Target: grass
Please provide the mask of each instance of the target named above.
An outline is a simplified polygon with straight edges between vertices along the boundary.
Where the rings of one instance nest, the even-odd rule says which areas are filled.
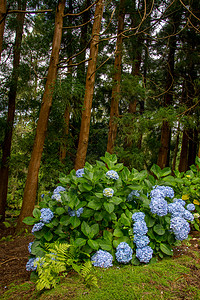
[[[85,285],[78,275],[74,274],[68,276],[55,288],[51,290],[42,292],[37,292],[33,283],[27,282],[19,286],[11,285],[8,291],[6,291],[1,299],[7,300],[14,299],[38,299],[42,300],[55,299],[96,300],[94,299],[110,300],[112,299],[117,300],[142,299],[146,300],[169,299],[200,299],[200,285],[199,281],[200,271],[200,261],[199,252],[192,252],[192,255],[188,256],[185,255],[175,259],[165,259],[157,263],[148,265],[138,266],[127,265],[105,269],[96,268],[95,271],[98,281],[99,288],[94,287],[90,288]]]

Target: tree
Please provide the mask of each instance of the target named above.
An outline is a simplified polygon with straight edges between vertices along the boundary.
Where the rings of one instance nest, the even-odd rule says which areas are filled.
[[[5,22],[6,6],[6,0],[1,0],[0,5],[0,59],[1,61],[1,57],[3,42],[3,38],[4,30]]]
[[[16,37],[15,38],[14,48],[13,69],[11,77],[10,86],[8,97],[8,113],[7,117],[5,134],[3,144],[2,158],[1,162],[0,177],[0,220],[4,222],[5,216],[5,212],[7,196],[8,184],[9,166],[9,162],[11,151],[11,147],[13,127],[14,120],[15,114],[15,110],[17,90],[18,80],[19,75],[20,55],[21,46],[23,30],[24,21],[25,13],[18,13],[17,16]],[[18,0],[18,10],[26,10],[26,1]]]
[[[109,131],[108,135],[107,152],[112,153],[113,153],[113,150],[116,137],[117,133],[117,120],[119,113],[119,109],[118,104],[119,106],[120,89],[121,81],[121,77],[122,51],[122,47],[123,37],[122,33],[124,28],[125,8],[125,0],[120,0],[119,14],[118,19],[118,29],[117,33],[116,50],[114,66],[113,86],[112,91],[111,101],[110,112]]]
[[[43,149],[47,127],[49,115],[52,104],[53,93],[56,79],[59,59],[59,54],[61,42],[63,26],[63,20],[65,5],[65,0],[59,0],[56,11],[55,20],[55,26],[51,54],[48,72],[45,86],[45,90],[43,95],[41,107],[38,121],[37,126],[33,149],[29,165],[27,178],[24,193],[23,201],[21,210],[17,225],[17,232],[22,228],[22,222],[25,217],[31,215],[34,208],[36,197],[38,182],[38,176],[40,165]]]
[[[89,59],[86,79],[85,92],[83,108],[81,122],[81,126],[80,130],[78,147],[76,156],[75,165],[75,169],[79,169],[84,167],[87,151],[89,135],[90,124],[91,114],[92,102],[94,91],[95,75],[98,52],[99,32],[100,34],[101,23],[103,12],[104,2],[103,0],[99,0],[96,5],[93,27],[92,32],[92,39],[90,45],[90,55]]]

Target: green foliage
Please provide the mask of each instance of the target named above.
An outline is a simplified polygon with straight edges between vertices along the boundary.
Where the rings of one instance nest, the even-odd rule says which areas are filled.
[[[130,170],[121,163],[117,163],[117,156],[107,153],[95,165],[85,164],[83,177],[77,177],[74,169],[67,175],[61,174],[59,182],[67,191],[60,192],[61,198],[59,201],[52,199],[52,193],[45,195],[43,200],[40,204],[40,208],[50,208],[54,215],[53,219],[49,223],[45,223],[41,230],[34,232],[35,240],[32,246],[32,254],[41,257],[45,257],[45,244],[57,241],[62,243],[67,242],[74,247],[75,256],[81,260],[85,259],[96,251],[100,249],[110,252],[115,257],[115,248],[122,242],[127,242],[134,251],[136,246],[133,242],[132,216],[134,212],[141,211],[145,213],[145,219],[148,229],[148,236],[150,240],[150,246],[153,250],[155,256],[163,257],[172,255],[172,247],[177,244],[174,234],[170,231],[170,215],[168,214],[162,217],[151,213],[149,206],[151,200],[149,196],[154,185],[164,185],[173,187],[176,197],[181,198],[182,195],[189,187],[191,191],[199,192],[198,181],[199,183],[199,174],[197,168],[189,171],[181,175],[177,173],[175,177],[171,177],[171,171],[168,167],[162,170],[157,166],[153,164],[150,175],[146,170],[139,171],[135,169]],[[33,217],[25,218],[24,223],[29,225],[33,225],[40,222],[40,210],[36,207],[33,212]],[[109,169],[117,172],[120,177],[115,180],[105,175]],[[103,192],[105,188],[113,189],[113,197],[106,197]],[[132,191],[137,191],[140,195],[136,195],[129,196]],[[133,259],[132,263],[138,264],[137,259]],[[168,202],[173,202],[169,197]],[[83,208],[82,213],[78,212]]]
[[[35,262],[37,268],[32,277],[36,283],[37,290],[49,289],[56,286],[60,281],[61,278],[66,276],[68,271],[72,268],[74,270],[82,277],[87,285],[92,285],[97,286],[97,279],[92,273],[92,265],[90,261],[88,261],[81,265],[80,264],[77,258],[74,257],[74,252],[70,249],[72,246],[66,243],[55,242],[48,245],[46,245],[47,253],[41,258]]]

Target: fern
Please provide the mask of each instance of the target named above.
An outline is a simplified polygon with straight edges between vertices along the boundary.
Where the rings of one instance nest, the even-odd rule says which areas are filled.
[[[62,276],[66,276],[68,270],[73,268],[73,270],[77,272],[84,280],[87,285],[90,286],[92,285],[98,287],[97,283],[97,279],[92,273],[92,263],[88,260],[84,265],[80,265],[78,259],[74,257],[75,253],[72,246],[66,243],[56,242],[46,246],[47,252],[44,257],[40,258],[35,264],[37,267],[38,279],[36,282],[36,287],[38,290],[49,289],[56,286],[59,283]]]

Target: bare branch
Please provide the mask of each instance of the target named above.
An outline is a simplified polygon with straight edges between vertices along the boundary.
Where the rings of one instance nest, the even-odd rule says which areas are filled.
[[[77,66],[88,61],[92,60],[92,58],[88,58],[90,59],[86,59],[78,63],[65,65],[63,66],[58,66],[58,68],[63,68]]]
[[[88,10],[98,2],[98,0],[96,0],[96,1],[84,10],[82,12],[74,14],[70,13],[65,14],[63,17],[70,16],[78,16],[82,14]]]
[[[8,14],[15,13],[29,13],[33,14],[31,13],[35,14],[40,13],[51,12],[54,10],[50,9],[46,9],[48,10],[41,10],[35,11],[31,11],[17,10],[8,10]]]
[[[70,29],[75,28],[79,28],[84,26],[90,22],[96,19],[98,16],[94,18],[93,18],[86,22],[82,24],[75,26],[63,27],[63,29]]]

